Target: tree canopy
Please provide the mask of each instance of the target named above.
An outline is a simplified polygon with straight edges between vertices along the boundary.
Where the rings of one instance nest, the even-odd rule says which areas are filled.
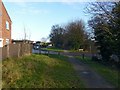
[[[90,4],[89,11],[93,16],[92,17],[90,21],[89,19],[89,23],[88,21],[90,27],[94,30],[94,34],[96,42],[96,44],[99,50],[100,50],[100,54],[101,54],[103,59],[107,61],[109,61],[110,56],[113,54],[119,55],[120,53],[120,46],[119,48],[120,42],[120,2],[96,2],[98,3],[94,3]]]
[[[83,21],[81,20],[77,20],[69,22],[66,26],[65,24],[64,27],[63,27],[59,25],[53,25],[51,31],[50,35],[48,36],[50,36],[50,40],[54,45],[55,47],[67,49],[79,50],[77,49],[82,48],[86,49],[86,47],[84,47],[84,43],[88,40],[88,36],[85,30],[85,26]]]

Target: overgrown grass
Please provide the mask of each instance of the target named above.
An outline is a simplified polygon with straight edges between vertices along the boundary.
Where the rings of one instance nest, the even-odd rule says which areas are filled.
[[[118,70],[116,70],[101,64],[97,62],[91,60],[91,58],[86,57],[83,59],[82,57],[78,56],[76,58],[87,64],[102,76],[109,82],[115,86],[115,87],[119,87],[120,88],[119,86],[120,82],[120,80],[119,75],[120,75]]]
[[[26,56],[19,58],[13,58],[4,60],[2,64],[3,64],[2,68],[3,84],[2,83],[3,88],[38,88],[70,88],[74,87],[79,88],[83,88],[84,86],[81,81],[79,77],[78,77],[71,64],[66,61],[67,57],[63,56],[53,55],[45,56],[47,55],[36,55],[34,54],[30,56]]]

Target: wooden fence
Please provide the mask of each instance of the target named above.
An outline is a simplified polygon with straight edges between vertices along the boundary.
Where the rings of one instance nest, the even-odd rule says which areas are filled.
[[[30,44],[25,43],[22,43],[18,44],[12,44],[5,46],[1,48],[0,49],[0,60],[1,60],[11,57],[18,57],[30,54],[32,53],[32,45]]]

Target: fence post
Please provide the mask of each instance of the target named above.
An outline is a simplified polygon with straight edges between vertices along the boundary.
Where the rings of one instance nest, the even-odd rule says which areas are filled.
[[[41,50],[40,46],[38,50],[40,51],[37,53],[41,54],[42,49]]]
[[[0,60],[2,60],[2,47],[0,47]]]
[[[60,55],[60,52],[58,50],[58,55]]]
[[[49,54],[49,49],[48,51],[48,56]]]
[[[23,56],[23,43],[20,44],[21,48],[20,46],[21,56]]]
[[[82,57],[84,60],[84,54],[83,52]]]
[[[9,52],[10,54],[9,45],[7,45],[7,46],[7,57],[10,57],[10,55]]]
[[[28,55],[30,55],[30,46],[28,42]]]
[[[18,44],[18,57],[20,57],[20,48],[21,50],[20,44]]]

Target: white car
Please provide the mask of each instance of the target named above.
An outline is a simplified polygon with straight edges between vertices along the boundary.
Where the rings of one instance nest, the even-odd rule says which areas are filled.
[[[36,50],[40,49],[40,45],[35,45],[32,47]]]

